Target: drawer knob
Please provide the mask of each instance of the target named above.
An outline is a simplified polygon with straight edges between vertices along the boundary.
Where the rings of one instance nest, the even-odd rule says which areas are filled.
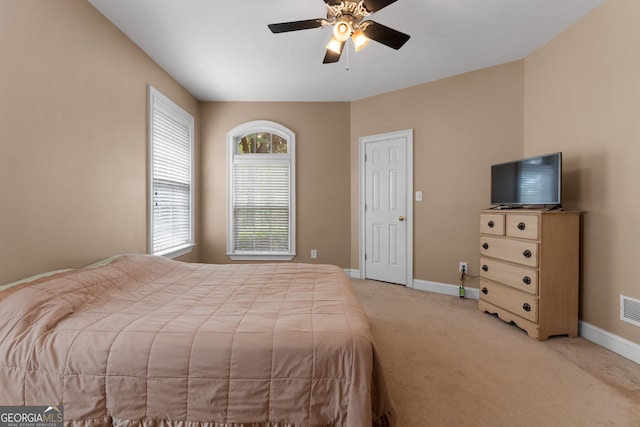
[[[485,272],[486,272],[490,269],[489,268],[486,264],[482,266],[482,270]]]
[[[494,221],[490,220],[487,225],[488,225],[489,228],[493,228],[495,225]]]
[[[526,229],[526,224],[524,222],[520,222],[517,226],[518,229],[522,231]]]
[[[531,278],[529,276],[525,276],[523,277],[523,281],[526,285],[530,285],[532,282]]]
[[[485,250],[489,248],[489,247],[488,243],[484,242],[486,243],[483,243],[482,247],[484,248],[482,249],[486,249]]]
[[[531,308],[530,304],[526,303],[523,304],[523,309],[528,312],[532,311],[531,310]]]
[[[532,254],[532,252],[528,249],[523,252],[523,256],[526,258],[531,258]]]
[[[486,295],[487,293],[488,295],[488,289],[485,287],[482,288],[482,293]]]

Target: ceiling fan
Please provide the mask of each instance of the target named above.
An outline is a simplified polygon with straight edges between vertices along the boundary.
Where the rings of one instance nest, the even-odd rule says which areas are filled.
[[[301,30],[325,27],[329,25],[333,26],[333,34],[327,48],[323,63],[329,63],[338,62],[342,53],[345,44],[350,37],[353,42],[357,52],[366,46],[371,39],[397,50],[402,47],[411,36],[373,21],[364,19],[375,12],[393,3],[398,0],[362,0],[356,1],[324,0],[327,7],[327,18],[321,18],[270,24],[268,26],[272,33],[280,33]]]

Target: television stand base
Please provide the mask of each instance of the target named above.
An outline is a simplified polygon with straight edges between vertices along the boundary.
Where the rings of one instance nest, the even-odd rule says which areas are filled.
[[[561,204],[560,204],[547,208],[548,211],[558,210],[560,211],[564,211],[564,209]]]
[[[515,209],[520,209],[524,208],[524,206],[514,205],[515,206],[505,205],[497,205],[499,206],[494,206],[489,209],[493,209],[498,210]]]
[[[501,205],[493,206],[488,209],[493,210],[512,210],[521,209],[540,210],[551,211],[555,210],[564,211],[564,209],[560,203],[556,205]]]

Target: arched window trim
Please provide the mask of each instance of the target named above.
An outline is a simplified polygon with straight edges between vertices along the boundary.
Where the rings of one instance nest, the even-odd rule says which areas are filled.
[[[295,133],[286,127],[278,123],[264,120],[257,120],[244,123],[236,127],[227,133],[227,254],[231,260],[292,260],[296,254],[296,238],[295,167]],[[259,251],[253,252],[245,251],[239,252],[235,250],[234,233],[234,208],[233,204],[234,188],[234,166],[238,162],[254,162],[256,166],[270,162],[287,162],[289,166],[289,228],[288,249],[284,251],[272,252]],[[238,144],[240,139],[250,134],[264,132],[278,135],[287,141],[287,154],[262,153],[248,154],[250,153],[238,154]]]

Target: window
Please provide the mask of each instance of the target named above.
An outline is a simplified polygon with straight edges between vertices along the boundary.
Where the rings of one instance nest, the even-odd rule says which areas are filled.
[[[252,121],[239,126],[228,133],[227,142],[229,182],[228,196],[227,255],[234,260],[291,260],[295,255],[295,134],[285,127],[271,121]]]
[[[150,85],[149,90],[149,172],[150,176],[149,241],[149,250],[150,254],[174,257],[190,252],[194,244],[193,215],[193,150],[194,118]]]

